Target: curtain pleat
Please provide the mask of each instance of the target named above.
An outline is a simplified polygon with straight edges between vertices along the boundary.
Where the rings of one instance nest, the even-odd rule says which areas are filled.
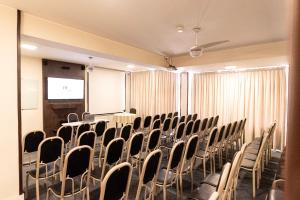
[[[284,144],[286,105],[286,74],[284,69],[272,69],[268,70],[263,70],[243,72],[212,73],[194,74],[193,80],[192,101],[192,113],[199,113],[200,118],[203,118],[218,115],[220,116],[220,124],[224,124],[247,117],[246,132],[246,141],[251,141],[252,139],[261,135],[262,131],[266,129],[275,121],[277,122],[277,127],[274,139],[274,147],[281,150]]]

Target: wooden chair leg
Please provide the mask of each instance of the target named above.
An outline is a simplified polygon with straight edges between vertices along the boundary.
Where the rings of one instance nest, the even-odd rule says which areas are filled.
[[[253,199],[254,199],[256,195],[256,179],[255,170],[253,170],[252,173],[252,183],[253,195],[252,193]]]

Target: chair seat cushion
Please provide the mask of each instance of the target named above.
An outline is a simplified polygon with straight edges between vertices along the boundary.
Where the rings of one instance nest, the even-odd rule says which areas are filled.
[[[245,151],[246,153],[257,154],[258,154],[258,149],[251,148],[247,148]]]
[[[257,155],[256,154],[246,153],[245,153],[244,157],[245,159],[255,161],[257,157]]]
[[[47,174],[49,178],[50,177],[59,173],[60,171],[59,166],[56,166],[54,170],[54,168],[53,164],[49,165],[46,166],[48,166],[46,171],[46,167],[44,164],[41,168],[40,166],[39,172],[39,176],[38,178],[46,178],[46,176]],[[27,172],[31,177],[36,178],[37,178],[36,176],[36,169],[33,169]]]
[[[215,187],[217,187],[220,177],[220,174],[216,173],[214,174],[210,174],[201,182],[203,183],[211,185]]]
[[[158,182],[161,186],[164,183],[165,177],[167,181],[165,182],[168,184],[170,184],[175,178],[175,173],[171,171],[168,171],[168,175],[167,173],[167,169],[163,169],[165,168],[161,169],[160,168],[159,174],[157,178],[157,184]]]
[[[201,183],[201,186],[194,190],[193,191],[188,197],[188,199],[197,200],[208,200],[211,196],[216,190],[216,187],[213,186],[208,184],[203,183],[202,185]]]
[[[248,169],[252,169],[254,167],[255,161],[246,159],[243,159],[242,162],[241,167],[247,168]]]
[[[86,187],[86,183],[87,182],[83,181],[82,188],[80,188],[80,176],[75,178],[74,179],[74,193],[76,193],[80,191],[82,189]],[[61,181],[57,181],[59,182],[55,182],[52,186],[51,184],[50,188],[55,194],[60,195],[61,195],[61,191],[62,183]],[[65,196],[67,195],[71,195],[72,193],[72,180],[70,179],[66,179],[65,190]]]
[[[95,179],[100,180],[102,171],[102,168],[98,166],[96,166],[91,172],[91,177]]]

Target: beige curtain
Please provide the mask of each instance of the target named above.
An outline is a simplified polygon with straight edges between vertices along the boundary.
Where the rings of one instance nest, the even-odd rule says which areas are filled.
[[[277,128],[274,139],[274,147],[280,149],[284,146],[285,133],[286,105],[286,75],[285,70],[281,68],[243,72],[206,73],[200,74],[194,74],[194,78],[192,87],[192,112],[199,113],[201,118],[207,117],[215,115],[220,115],[220,124],[224,124],[247,117],[246,132],[246,141],[250,141],[255,137],[260,136],[262,130],[268,128],[273,121],[277,121]]]
[[[176,108],[176,74],[174,73],[163,71],[148,71],[146,72],[135,72],[131,73],[131,79],[130,83],[131,87],[130,92],[130,106],[137,109],[137,114],[141,115],[141,116],[158,114],[163,113],[174,112]]]

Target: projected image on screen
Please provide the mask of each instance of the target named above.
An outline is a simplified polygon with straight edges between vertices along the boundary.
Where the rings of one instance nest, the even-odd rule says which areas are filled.
[[[48,99],[83,99],[84,97],[84,80],[77,79],[73,79],[59,78],[48,77]]]

